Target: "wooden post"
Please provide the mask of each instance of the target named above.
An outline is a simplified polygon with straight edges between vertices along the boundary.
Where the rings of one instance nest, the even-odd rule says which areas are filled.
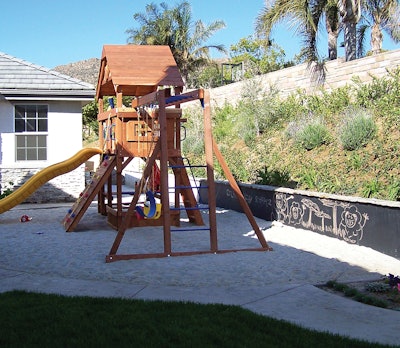
[[[210,240],[210,247],[211,251],[216,252],[218,251],[217,224],[216,221],[216,207],[215,186],[214,175],[213,152],[213,147],[212,126],[211,122],[210,101],[209,91],[205,89],[203,98],[204,104],[204,136],[205,148],[207,177],[208,193],[209,214]]]
[[[104,136],[103,121],[99,121],[99,146],[102,150],[104,147]],[[103,103],[103,99],[101,98],[99,99],[98,100],[98,111],[100,115],[101,111],[102,113],[104,108]]]
[[[164,244],[164,252],[166,255],[170,255],[172,250],[171,239],[171,233],[170,224],[171,226],[170,208],[168,182],[168,145],[167,122],[165,106],[165,90],[160,90],[157,94],[159,109],[160,138],[161,153],[160,158],[160,179],[162,207],[163,220]]]
[[[123,103],[122,100],[123,95],[122,92],[117,92],[116,97],[117,95],[117,105],[116,103],[117,108],[121,108]]]
[[[117,192],[116,190],[117,198],[117,221],[119,221],[119,217],[122,216],[122,208],[123,210],[122,203],[122,178],[123,162],[123,158],[120,154],[121,150],[119,144],[118,146],[116,156],[116,182]]]
[[[105,215],[106,213],[105,202],[105,198],[103,190],[103,187],[99,190],[98,195],[98,213]],[[104,149],[104,131],[103,122],[105,121],[98,121],[99,131],[98,130],[99,138],[99,147],[100,149]],[[99,115],[103,111],[104,107],[103,100],[104,99],[100,98],[98,100],[98,111]],[[102,157],[99,164],[101,165]]]

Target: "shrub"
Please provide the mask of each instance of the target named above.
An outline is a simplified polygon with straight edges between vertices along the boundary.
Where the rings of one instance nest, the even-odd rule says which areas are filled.
[[[377,127],[375,123],[371,114],[367,110],[358,108],[349,108],[345,111],[342,124],[339,130],[339,137],[342,145],[345,150],[353,151],[362,147],[366,145],[375,136],[377,131]]]
[[[201,158],[204,153],[204,126],[202,112],[195,108],[187,108],[184,112],[185,118],[187,118],[187,124],[182,131],[182,146],[183,152],[187,155],[195,156]]]
[[[247,145],[251,146],[254,141],[262,134],[280,125],[279,114],[275,111],[280,102],[278,96],[278,91],[273,85],[266,89],[258,80],[254,79],[246,82],[241,93],[241,97],[237,105],[234,123],[235,123],[235,136],[245,141]]]
[[[257,170],[257,179],[256,184],[266,185],[279,186],[287,186],[290,180],[290,174],[285,170],[281,172],[282,171],[274,170],[269,170],[266,165],[262,170]]]
[[[375,178],[367,182],[363,185],[362,193],[363,197],[367,198],[376,197],[381,189],[382,187],[381,183],[379,182],[377,178]]]
[[[350,104],[351,89],[347,86],[345,87],[339,88],[329,92],[322,90],[320,94],[307,95],[303,95],[302,98],[303,102],[306,106],[308,111],[314,114],[324,115],[325,119],[329,119],[330,115],[340,112],[344,109]]]
[[[388,198],[391,200],[395,201],[399,200],[400,196],[400,181],[393,178],[388,187]]]
[[[286,133],[289,137],[294,139],[295,143],[307,150],[311,150],[317,147],[327,143],[330,141],[330,135],[328,129],[320,118],[312,119],[314,118],[310,118],[306,119],[304,118],[296,122],[291,122],[287,128]]]
[[[6,188],[0,192],[0,199],[2,199],[6,197],[12,193],[13,193],[13,189],[12,189],[14,185],[14,183],[12,182],[8,182],[8,187],[4,187]]]
[[[319,180],[317,171],[312,167],[306,168],[308,167],[304,167],[299,174],[298,181],[299,183],[303,188],[311,190],[316,188],[318,184],[318,180]]]

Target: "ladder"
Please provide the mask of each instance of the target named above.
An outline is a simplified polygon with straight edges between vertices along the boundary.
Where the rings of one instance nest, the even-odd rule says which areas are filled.
[[[207,168],[207,165],[191,165],[189,160],[185,158],[187,164],[184,163],[184,157],[178,157],[169,160],[169,166],[173,171],[175,175],[175,186],[169,188],[175,193],[175,207],[170,208],[170,210],[185,210],[188,216],[189,222],[193,223],[198,226],[204,226],[204,224],[201,213],[202,210],[206,210],[210,211],[209,205],[205,207],[200,207],[194,194],[193,189],[197,190],[198,193],[200,189],[207,189],[209,185],[200,187],[196,182],[193,172],[193,168]],[[171,232],[182,231],[193,231],[210,230],[209,227],[194,227],[189,228],[177,228],[171,229]],[[191,183],[187,173],[188,169],[192,175],[193,184]],[[183,207],[180,204],[180,197],[182,197]],[[207,182],[211,179],[212,178],[207,178]]]
[[[116,162],[116,156],[104,156],[104,157],[101,163],[94,174],[91,180],[72,207],[68,211],[62,222],[67,233],[68,232],[72,232],[75,228],[83,216],[93,200],[96,195],[102,188],[112,173],[114,167]]]
[[[195,195],[194,197],[193,189],[199,189],[200,187],[192,185],[189,178],[187,173],[187,169],[191,170],[191,172],[193,168],[206,168],[206,165],[199,165],[193,166],[189,163],[185,165],[182,157],[178,157],[174,158],[169,158],[169,168],[172,169],[175,175],[175,186],[168,188],[174,191],[175,195],[175,207],[170,210],[186,210],[187,215],[189,219],[189,222],[194,223],[197,225],[204,225],[200,210]],[[180,208],[180,197],[182,197],[184,207]]]

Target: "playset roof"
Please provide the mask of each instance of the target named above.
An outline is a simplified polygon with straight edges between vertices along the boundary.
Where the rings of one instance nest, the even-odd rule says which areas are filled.
[[[117,93],[121,93],[126,96],[141,96],[156,91],[158,86],[172,86],[177,87],[184,86],[184,83],[169,46],[149,45],[105,45],[103,48],[97,88],[96,99],[100,98],[104,96],[112,96]]]

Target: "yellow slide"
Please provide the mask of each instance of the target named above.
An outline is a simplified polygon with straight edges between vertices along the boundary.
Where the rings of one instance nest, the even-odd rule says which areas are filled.
[[[93,156],[97,154],[102,154],[102,150],[95,148],[84,148],[68,159],[45,168],[31,177],[19,188],[11,194],[0,200],[0,214],[8,210],[21,203],[39,188],[47,182],[56,177],[71,171],[77,168]]]

